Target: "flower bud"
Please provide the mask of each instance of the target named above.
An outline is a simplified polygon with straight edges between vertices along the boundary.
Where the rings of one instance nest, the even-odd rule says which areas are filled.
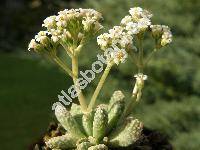
[[[172,42],[172,36],[171,31],[164,31],[163,36],[162,34],[161,45],[164,46]]]
[[[152,36],[156,39],[160,38],[162,34],[163,30],[162,32],[162,25],[151,25],[150,28],[151,28]]]
[[[135,97],[136,95],[136,101],[140,101],[139,100],[142,94],[142,90],[144,85],[144,81],[147,80],[147,75],[144,75],[140,73],[138,75],[137,73],[134,77],[136,78],[136,82],[133,90],[132,95],[133,96]]]
[[[29,44],[28,47],[29,52],[31,49],[36,50],[38,45],[35,40],[36,39],[32,39]]]

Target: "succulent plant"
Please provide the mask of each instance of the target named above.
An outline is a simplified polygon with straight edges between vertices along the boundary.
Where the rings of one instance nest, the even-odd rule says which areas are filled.
[[[63,135],[45,139],[46,147],[56,150],[74,149],[79,150],[106,150],[113,147],[126,147],[134,143],[140,138],[143,126],[139,120],[130,115],[132,111],[134,104],[140,100],[142,95],[142,91],[144,87],[144,81],[147,80],[147,75],[144,75],[144,69],[153,55],[160,49],[172,42],[172,35],[169,27],[162,25],[152,25],[151,20],[152,14],[146,10],[139,7],[129,9],[129,14],[123,18],[119,26],[115,26],[106,33],[102,34],[97,37],[97,43],[104,52],[103,56],[97,55],[98,60],[92,64],[92,70],[86,70],[92,74],[104,72],[103,73],[97,86],[88,104],[82,91],[94,78],[90,79],[90,81],[79,77],[78,59],[81,51],[86,42],[97,34],[102,28],[101,22],[102,14],[92,9],[68,9],[58,12],[58,16],[51,16],[45,19],[43,26],[47,29],[44,31],[40,31],[30,43],[28,49],[48,57],[64,70],[66,74],[70,76],[75,84],[68,89],[69,97],[64,91],[60,91],[63,95],[58,95],[59,102],[54,103],[52,109],[55,110],[55,116],[65,130],[65,134]],[[138,69],[138,73],[134,76],[136,79],[131,98],[125,101],[125,95],[120,91],[115,91],[108,104],[95,105],[97,98],[110,71],[114,65],[118,65],[125,62],[125,61],[129,55]],[[149,53],[143,50],[143,41],[146,33],[150,33],[155,42],[153,50]],[[58,46],[61,45],[71,60],[72,67],[69,67],[58,55]],[[69,110],[64,107],[61,102],[68,106],[76,96],[79,101],[78,105],[73,103]],[[95,68],[96,65],[100,66],[100,70]],[[106,67],[103,71],[103,66],[105,63]],[[68,98],[68,102],[63,99]]]
[[[141,134],[143,126],[141,122],[137,119],[130,117],[125,118],[124,122],[120,124],[120,120],[125,107],[125,102],[124,97],[121,91],[115,91],[108,105],[103,104],[99,105],[91,111],[86,113],[81,111],[80,106],[76,104],[72,104],[71,111],[68,111],[65,107],[61,105],[57,105],[55,109],[55,114],[57,119],[67,132],[61,136],[54,137],[46,141],[47,146],[52,149],[66,149],[89,150],[106,150],[110,147],[125,147],[130,145],[137,141]]]

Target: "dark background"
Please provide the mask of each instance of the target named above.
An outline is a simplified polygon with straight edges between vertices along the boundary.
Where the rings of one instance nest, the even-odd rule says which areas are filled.
[[[104,18],[105,31],[114,25],[119,24],[121,19],[127,14],[130,7],[138,6],[143,7],[149,10],[154,14],[153,21],[157,24],[165,24],[171,26],[174,37],[173,43],[169,46],[161,50],[152,60],[148,68],[145,72],[149,77],[146,83],[141,102],[135,108],[135,114],[147,127],[158,130],[166,134],[176,150],[197,150],[200,146],[200,61],[200,10],[200,0],[134,0],[82,0],[77,1],[57,0],[7,0],[5,1],[0,1],[0,100],[0,142],[2,150],[8,150],[13,149],[17,150],[28,149],[29,145],[39,138],[46,129],[49,123],[53,118],[53,113],[50,106],[57,100],[57,96],[62,89],[67,89],[71,84],[70,79],[50,61],[33,53],[27,51],[28,43],[35,34],[42,29],[41,25],[43,20],[48,16],[56,13],[56,12],[65,8],[77,8],[79,7],[96,9],[102,13]],[[131,91],[133,83],[133,72],[136,72],[136,68],[128,60],[128,62],[113,69],[105,85],[99,98],[99,102],[107,102],[114,90],[120,89],[128,96]],[[81,54],[80,66],[81,70],[90,69],[92,61],[96,60],[96,54],[100,52],[94,39],[84,49]],[[94,89],[99,79],[99,75],[96,79],[86,90],[87,97],[90,97],[91,93]],[[147,40],[145,50],[151,50]]]

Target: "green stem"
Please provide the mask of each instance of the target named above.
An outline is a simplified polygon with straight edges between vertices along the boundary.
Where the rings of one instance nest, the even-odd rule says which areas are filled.
[[[132,95],[131,99],[128,103],[125,109],[123,114],[123,118],[124,118],[128,115],[129,115],[132,110],[134,106],[137,102],[136,100],[137,96],[137,95]]]
[[[144,53],[143,55],[143,44],[142,42],[143,38],[143,34],[140,34],[140,36],[139,34],[137,38],[138,42],[138,49],[139,51],[137,63],[138,69],[138,73],[142,73],[143,71],[144,66],[143,57]],[[122,122],[126,116],[128,116],[131,112],[134,106],[139,100],[137,102],[136,100],[138,96],[137,96],[139,91],[138,90],[135,94],[134,92],[130,100],[130,102],[129,100],[122,115],[120,118],[120,122],[118,123],[122,123]],[[134,89],[137,85],[136,86],[137,82],[137,81],[136,81]]]
[[[60,43],[67,53],[71,58],[73,54],[72,53],[66,46],[62,41]]]
[[[73,56],[72,59],[72,73],[74,74],[73,79],[76,90],[78,93],[78,98],[81,108],[83,112],[87,110],[87,106],[85,98],[79,86],[79,84],[77,87],[77,82],[76,84],[78,77],[78,61],[77,56]]]
[[[90,103],[88,107],[88,111],[89,111],[94,107],[96,100],[97,96],[98,97],[100,90],[101,90],[104,83],[112,67],[113,63],[109,64],[108,64],[104,71],[104,72],[95,90],[90,101]]]
[[[143,47],[142,38],[143,40],[142,36],[144,35],[138,35],[138,42],[139,56],[139,63],[138,72],[141,72],[139,73],[143,72],[143,66],[144,68],[143,59]]]
[[[69,75],[73,78],[74,75],[73,74],[71,70],[71,69],[68,68],[57,56],[53,56],[55,57],[52,57],[54,61],[55,62]]]
[[[149,55],[145,61],[144,66],[146,66],[151,59],[155,53],[156,53],[157,49],[154,49]]]
[[[137,93],[133,93],[133,95],[131,97],[130,102],[129,100],[122,115],[120,118],[119,124],[123,122],[126,117],[130,114],[133,109],[133,107],[137,104],[135,103],[139,103],[137,102],[140,100],[136,101],[137,97],[137,95],[139,91],[135,92]],[[135,85],[136,87],[136,82]]]
[[[138,61],[132,49],[129,51],[130,57],[131,55],[131,60],[132,60],[134,64],[136,64],[137,67],[138,65]]]

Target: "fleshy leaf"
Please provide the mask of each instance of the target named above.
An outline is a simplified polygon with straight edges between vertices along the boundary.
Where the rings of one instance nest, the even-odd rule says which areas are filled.
[[[92,146],[87,150],[108,150],[108,147],[107,146],[103,144],[98,144],[100,145]]]
[[[123,93],[121,92],[123,91],[117,90],[119,91],[115,91],[112,96],[109,103],[108,108],[109,111],[112,107],[113,105],[114,104],[118,101],[120,101],[124,99],[125,97]]]
[[[80,105],[75,104],[73,103],[71,107],[70,112],[72,116],[81,115],[83,114],[81,110],[81,109]]]
[[[114,103],[112,107],[111,107],[109,112],[108,113],[108,127],[107,132],[108,134],[110,130],[113,130],[114,126],[115,128],[124,110],[125,104],[126,103],[122,100],[120,101],[118,101]]]
[[[47,146],[52,149],[60,149],[75,148],[76,146],[76,144],[77,138],[74,137],[69,134],[66,134],[61,136],[55,137],[54,137],[48,140],[46,143]]]
[[[77,150],[88,150],[88,149],[91,145],[91,143],[89,142],[83,142],[77,145]]]
[[[92,136],[93,134],[93,123],[94,115],[94,111],[92,111],[83,115],[82,120],[83,127],[85,131],[88,136]]]
[[[76,137],[81,138],[85,137],[86,136],[82,133],[80,128],[78,124],[74,118],[72,116],[69,111],[68,111],[62,106],[58,105],[55,110],[55,114],[58,120],[61,124],[67,131],[67,132]]]
[[[141,122],[137,119],[133,119],[132,117],[128,117],[125,122],[114,131],[109,137],[109,145],[112,147],[124,147],[128,146],[132,144],[138,140],[141,134],[143,126]]]
[[[78,124],[79,125],[79,129],[84,133],[85,133],[82,123],[82,121],[83,113],[82,113],[80,105],[75,104],[73,103],[70,110],[70,114],[71,114]]]

